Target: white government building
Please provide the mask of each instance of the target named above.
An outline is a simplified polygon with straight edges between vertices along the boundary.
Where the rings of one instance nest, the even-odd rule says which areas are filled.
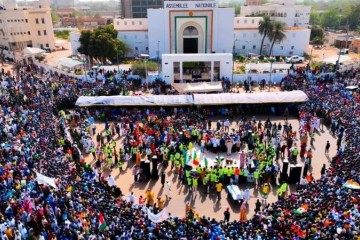
[[[48,0],[43,0],[35,1],[32,7],[21,7],[17,6],[16,1],[4,0],[2,5],[0,3],[0,46],[4,47],[13,51],[20,51],[27,47],[40,48],[46,48],[55,49],[53,27],[51,16],[50,1]]]
[[[114,20],[114,26],[118,33],[118,38],[124,41],[131,47],[132,51],[128,56],[138,56],[142,54],[147,54],[152,58],[162,59],[162,75],[164,80],[168,82],[203,81],[215,81],[223,77],[231,79],[233,66],[232,57],[234,53],[245,55],[250,53],[259,54],[262,37],[258,31],[259,22],[263,19],[259,14],[268,14],[271,19],[284,22],[286,26],[286,37],[284,41],[274,46],[272,55],[303,55],[307,50],[309,44],[310,32],[308,26],[310,15],[310,7],[295,4],[295,0],[281,0],[276,3],[261,5],[259,0],[246,0],[246,6],[242,6],[240,16],[235,16],[234,8],[220,8],[217,1],[211,0],[207,1],[165,1],[162,9],[149,9],[147,18],[122,19],[118,18]],[[74,54],[79,45],[78,41],[79,33],[72,33],[71,38]],[[271,42],[266,37],[263,48],[265,54],[269,54]]]

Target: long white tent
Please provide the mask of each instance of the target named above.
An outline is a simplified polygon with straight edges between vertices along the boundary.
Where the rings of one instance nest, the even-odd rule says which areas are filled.
[[[204,94],[182,95],[160,95],[138,96],[98,96],[94,97],[84,96],[79,97],[75,104],[78,106],[84,107],[91,106],[170,106],[193,105],[216,105],[239,104],[255,104],[278,103],[298,103],[305,102],[309,99],[303,91],[299,91],[281,92],[246,93],[236,94],[229,93],[217,94]]]
[[[281,92],[251,93],[247,93],[235,94],[231,93],[217,94],[194,94],[194,105],[215,105],[238,104],[255,104],[278,103],[305,102],[308,100],[308,96],[302,91],[297,91]]]
[[[94,97],[84,96],[79,97],[75,104],[78,106],[137,106],[172,106],[189,105],[193,105],[193,97],[190,95],[150,95],[148,96],[98,96]]]

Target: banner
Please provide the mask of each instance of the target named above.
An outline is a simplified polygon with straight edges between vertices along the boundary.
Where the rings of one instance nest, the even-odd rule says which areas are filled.
[[[148,76],[158,76],[159,74],[159,72],[157,71],[148,71]]]
[[[156,223],[159,223],[164,221],[168,219],[169,218],[169,214],[166,207],[162,211],[157,214],[152,213],[148,208],[147,211],[148,217],[152,222]]]
[[[56,186],[55,179],[53,178],[48,177],[37,172],[35,172],[36,174],[36,180],[38,183],[39,184],[44,184],[52,187],[56,190],[58,190],[58,187]]]

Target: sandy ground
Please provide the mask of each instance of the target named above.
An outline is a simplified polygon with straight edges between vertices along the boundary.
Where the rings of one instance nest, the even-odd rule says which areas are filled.
[[[172,200],[165,202],[169,212],[174,216],[185,217],[185,203],[189,200],[191,205],[200,216],[204,215],[219,220],[223,219],[223,213],[228,206],[230,208],[231,216],[231,220],[239,220],[240,206],[228,199],[225,189],[222,192],[222,196],[221,201],[217,201],[216,192],[211,192],[206,195],[200,185],[197,193],[189,194],[187,186],[181,184],[168,166],[165,170],[159,163],[159,173],[163,170],[166,174],[166,179],[171,180],[172,186]],[[127,169],[126,162],[123,166],[124,171],[120,173],[118,169],[112,170],[111,175],[115,178],[118,188],[119,186],[125,195],[131,192],[136,196],[144,195],[146,190],[149,189],[154,192],[155,196],[162,196],[165,200],[166,189],[161,188],[160,180],[151,180],[145,183],[135,183],[132,174],[132,163]],[[329,158],[324,153],[326,142],[328,139],[331,145],[330,152],[330,156],[336,155],[336,142],[335,138],[329,135],[328,130],[324,128],[324,131],[316,135],[313,154],[312,168],[310,169],[315,179],[320,178],[320,170],[323,164],[329,165]],[[248,218],[254,214],[255,203],[257,199],[261,197],[258,190],[254,188],[254,183],[239,184],[240,189],[250,188],[251,196],[248,206]],[[268,198],[267,203],[273,202],[277,200],[276,191],[277,187],[272,185],[272,190]],[[240,154],[234,153],[229,157],[224,153],[220,155],[228,159],[238,160]],[[294,118],[289,120],[294,128],[298,130],[299,122]],[[97,131],[103,131],[105,124],[97,124]],[[85,155],[88,163],[95,164],[90,155]],[[283,122],[283,118],[276,118],[274,117],[270,119],[279,122]],[[216,157],[211,153],[206,153],[209,159]],[[118,147],[120,146],[123,139],[116,139]],[[267,116],[260,116],[256,118],[262,120],[267,119]],[[277,162],[281,170],[282,161],[280,160]],[[295,188],[290,185],[289,193]],[[215,118],[212,127],[215,128]],[[298,163],[303,164],[303,161],[298,160]]]

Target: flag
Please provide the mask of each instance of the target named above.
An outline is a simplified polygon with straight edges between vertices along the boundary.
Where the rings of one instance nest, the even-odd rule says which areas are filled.
[[[207,169],[208,166],[208,160],[205,156],[204,158],[204,164]]]
[[[302,206],[295,210],[294,209],[294,213],[299,215],[304,213],[308,211],[308,205],[307,204],[303,204]]]
[[[112,63],[107,57],[106,60],[106,64],[111,65]]]
[[[199,159],[196,153],[196,151],[194,151],[193,160],[193,164],[197,166],[198,164],[199,166]]]
[[[97,227],[101,230],[104,230],[106,227],[106,223],[104,217],[102,213],[100,213],[99,216],[99,227]]]
[[[96,58],[93,57],[92,60],[93,64],[97,64],[97,62]]]
[[[100,67],[102,65],[101,61],[97,58],[96,59],[96,64]]]

